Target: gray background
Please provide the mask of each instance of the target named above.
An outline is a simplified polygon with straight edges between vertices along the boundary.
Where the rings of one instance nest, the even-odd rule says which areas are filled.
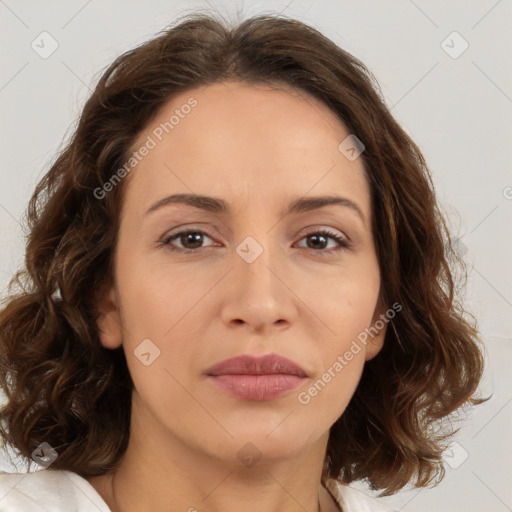
[[[20,222],[35,184],[48,169],[54,155],[72,129],[74,121],[102,70],[119,54],[150,38],[178,15],[193,11],[195,7],[218,10],[229,17],[245,17],[262,12],[281,12],[308,22],[365,63],[378,79],[391,112],[422,149],[432,172],[438,197],[470,270],[466,296],[468,308],[478,319],[486,347],[487,372],[481,387],[483,393],[493,392],[493,398],[462,421],[453,450],[447,454],[447,477],[434,489],[408,490],[382,500],[404,512],[441,511],[512,511],[512,396],[511,375],[512,251],[511,236],[512,204],[512,177],[509,148],[512,142],[512,9],[511,0],[453,1],[398,0],[390,1],[367,1],[302,0],[268,2],[216,1],[204,2],[67,1],[37,2],[0,0],[0,45],[3,63],[0,72],[0,234],[1,240],[0,267],[1,295],[5,296],[9,278],[23,262],[24,240]],[[40,34],[45,30],[59,44],[55,52],[44,59],[31,48],[32,41],[42,47]],[[371,494],[362,483],[355,486]],[[50,48],[50,39],[45,40],[45,49]],[[469,46],[461,55],[465,40]],[[6,461],[1,466],[12,470]]]

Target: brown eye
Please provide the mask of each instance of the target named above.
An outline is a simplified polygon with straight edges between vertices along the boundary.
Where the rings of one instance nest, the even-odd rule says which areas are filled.
[[[310,233],[301,239],[303,240],[306,239],[308,244],[307,248],[312,249],[321,253],[331,254],[340,250],[346,250],[351,246],[348,240],[339,236],[337,233],[331,232],[327,230],[321,230],[316,232]],[[337,243],[338,247],[333,249],[325,250],[329,239],[333,240]]]
[[[198,230],[185,230],[172,235],[172,236],[166,238],[162,241],[162,245],[168,246],[170,250],[174,250],[183,252],[190,251],[196,251],[203,248],[201,246],[203,242],[203,238],[206,237],[211,239],[205,232]],[[171,242],[177,240],[181,243],[182,247],[172,245]]]

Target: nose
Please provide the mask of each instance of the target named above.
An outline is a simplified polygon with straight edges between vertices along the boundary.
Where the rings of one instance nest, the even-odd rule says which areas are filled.
[[[285,330],[293,323],[297,315],[296,306],[297,297],[289,283],[282,264],[278,264],[278,259],[273,252],[267,250],[268,244],[266,244],[262,251],[252,262],[235,252],[233,259],[233,268],[229,273],[223,295],[222,318],[225,324],[231,327],[238,326],[244,326],[253,332],[260,332],[271,329]],[[247,247],[242,245],[241,250]],[[262,248],[264,244],[259,244]],[[272,239],[269,235],[268,240]]]

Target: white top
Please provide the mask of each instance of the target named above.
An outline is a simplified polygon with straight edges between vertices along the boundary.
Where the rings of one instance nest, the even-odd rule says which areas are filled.
[[[109,507],[87,480],[75,473],[63,470],[52,470],[48,469],[25,473],[12,473],[0,472],[0,512],[39,512],[43,510],[51,512],[110,512]],[[328,480],[327,486],[338,500],[342,507],[344,512],[393,512],[393,510],[355,489],[332,480]]]

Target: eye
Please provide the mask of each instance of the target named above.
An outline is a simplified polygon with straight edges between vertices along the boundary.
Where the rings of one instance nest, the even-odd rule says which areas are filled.
[[[161,245],[167,246],[168,249],[172,251],[183,252],[198,252],[198,249],[202,249],[201,245],[203,236],[212,239],[204,232],[200,230],[189,230],[191,229],[181,231],[165,238],[161,241]],[[182,242],[183,247],[176,247],[170,244],[175,240]]]
[[[322,255],[328,255],[341,250],[348,250],[350,247],[350,242],[346,239],[340,236],[336,233],[323,229],[324,230],[315,231],[308,234],[304,236],[301,240],[305,240],[304,239],[313,241],[313,244],[318,244],[322,247],[308,247],[318,252]],[[338,247],[330,250],[326,251],[324,245],[328,242],[325,242],[329,239],[334,240],[338,245]]]

